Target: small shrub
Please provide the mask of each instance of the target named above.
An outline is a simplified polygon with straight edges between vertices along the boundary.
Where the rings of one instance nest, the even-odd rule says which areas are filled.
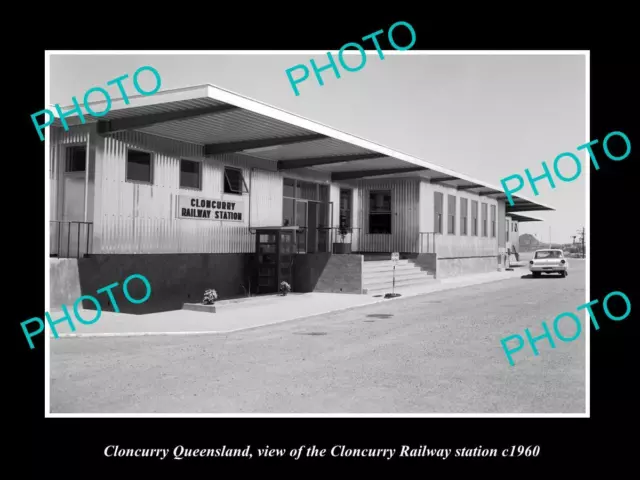
[[[282,294],[282,295],[286,295],[291,291],[291,287],[287,282],[283,281],[280,285],[280,289],[279,289]]]
[[[213,289],[209,289],[205,291],[204,296],[202,303],[206,305],[209,305],[214,304],[215,301],[218,297],[217,292]]]

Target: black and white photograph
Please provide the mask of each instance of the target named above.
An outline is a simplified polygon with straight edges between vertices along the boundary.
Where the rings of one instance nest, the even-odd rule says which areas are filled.
[[[391,43],[384,33],[378,49],[362,41],[364,50],[243,52],[239,51],[48,51],[46,63],[47,104],[33,119],[33,141],[43,143],[46,157],[47,314],[23,325],[25,350],[36,336],[45,336],[45,416],[432,416],[589,416],[589,338],[594,335],[587,278],[590,253],[587,211],[594,154],[600,164],[623,158],[628,140],[623,129],[593,144],[589,124],[589,51],[422,51]],[[625,297],[606,298],[610,318],[624,316]],[[609,321],[599,310],[598,322]]]

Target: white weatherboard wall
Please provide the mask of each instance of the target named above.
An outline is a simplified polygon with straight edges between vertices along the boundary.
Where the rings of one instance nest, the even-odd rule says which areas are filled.
[[[434,192],[443,192],[443,233],[436,235],[436,252],[438,258],[476,257],[498,255],[498,223],[499,212],[497,200],[448,187],[438,184],[432,184],[423,179],[420,184],[420,227],[422,232],[434,232],[435,225],[434,221],[435,217],[434,207],[435,203]],[[456,196],[455,234],[448,234],[448,195]],[[466,198],[468,202],[468,220],[467,235],[460,235],[460,224],[461,198]],[[471,215],[472,211],[471,204],[472,199],[478,202],[478,236],[471,235]],[[482,203],[487,203],[487,237],[482,237]],[[491,205],[496,205],[496,237],[491,237]]]

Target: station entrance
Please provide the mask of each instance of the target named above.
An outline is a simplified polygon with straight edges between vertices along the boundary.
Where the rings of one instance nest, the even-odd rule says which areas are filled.
[[[273,293],[278,292],[280,284],[284,281],[292,285],[294,255],[296,251],[296,237],[297,227],[283,227],[261,228],[256,229],[256,252],[257,256],[258,294]]]
[[[298,227],[295,240],[296,253],[331,252],[331,245],[332,229],[330,223],[333,205],[329,200],[329,189],[328,185],[285,178],[283,189],[283,227],[294,226]]]

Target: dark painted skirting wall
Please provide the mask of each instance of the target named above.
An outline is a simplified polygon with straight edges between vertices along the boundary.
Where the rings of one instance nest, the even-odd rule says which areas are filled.
[[[116,254],[112,255],[96,255],[78,260],[80,287],[82,294],[95,296],[101,303],[102,310],[115,311],[106,292],[96,295],[96,291],[114,282],[118,282],[118,286],[112,290],[117,304],[121,312],[139,314],[181,309],[184,303],[201,302],[205,290],[212,288],[217,291],[219,300],[244,295],[243,285],[248,288],[249,261],[253,254]],[[125,299],[122,288],[124,280],[132,274],[140,274],[148,279],[152,290],[151,297],[143,304],[135,305]],[[141,280],[134,279],[128,285],[130,295],[135,298],[143,298],[146,290]],[[83,301],[83,307],[87,309],[96,308],[91,301]]]
[[[362,294],[362,265],[363,259],[362,255],[321,253],[297,255],[294,264],[294,290],[300,292],[351,293]]]
[[[255,254],[114,254],[96,255],[67,262],[51,262],[51,300],[56,307],[63,303],[71,307],[80,294],[96,297],[104,311],[116,311],[106,291],[97,295],[97,290],[117,282],[118,286],[111,290],[120,311],[124,313],[143,314],[182,309],[184,303],[197,303],[202,301],[205,290],[212,288],[217,291],[219,300],[246,295],[251,277],[251,291],[255,293]],[[306,292],[362,293],[362,255],[333,255],[329,253],[296,255],[293,267],[293,292]],[[132,274],[139,274],[147,278],[151,286],[151,297],[142,304],[133,304],[125,298],[122,287],[125,280]],[[133,298],[142,299],[147,291],[141,280],[133,279],[128,285],[128,291]],[[85,300],[82,308],[92,310],[96,309],[93,302]]]
[[[437,262],[435,253],[425,253],[423,254],[407,254],[401,255],[401,258],[409,259],[410,262],[420,267],[422,270],[434,275],[435,277],[437,274]]]
[[[310,254],[299,254],[295,256],[293,268],[293,290],[297,292],[312,292],[316,288],[318,281],[324,270],[331,256],[331,253],[314,253]]]

